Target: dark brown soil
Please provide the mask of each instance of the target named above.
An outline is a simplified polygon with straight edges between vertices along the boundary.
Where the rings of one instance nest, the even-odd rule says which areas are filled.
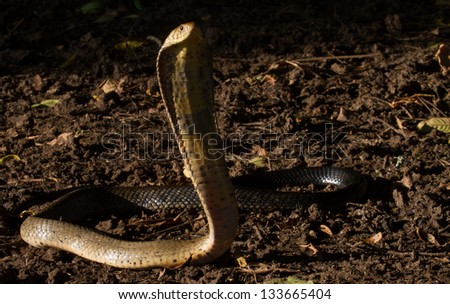
[[[449,135],[441,132],[419,133],[415,126],[425,118],[450,116],[450,82],[448,76],[443,76],[434,55],[440,43],[449,43],[449,7],[428,1],[391,1],[360,1],[357,6],[351,1],[239,1],[217,1],[215,5],[206,1],[167,1],[141,1],[146,5],[141,11],[130,1],[110,1],[96,13],[84,13],[79,8],[89,1],[21,1],[5,0],[0,3],[0,113],[0,157],[13,154],[21,160],[9,159],[0,166],[0,283],[252,283],[293,276],[318,283],[450,283],[450,209],[449,205],[450,181]],[[228,151],[227,158],[231,175],[236,176],[257,170],[252,161],[263,150],[270,159],[269,169],[329,165],[353,168],[369,177],[370,187],[366,198],[331,211],[314,206],[303,212],[253,212],[241,214],[239,231],[231,251],[214,263],[200,267],[186,266],[178,269],[122,270],[94,263],[61,251],[32,248],[20,239],[18,211],[26,201],[43,192],[77,186],[106,184],[122,186],[169,185],[187,182],[177,154],[166,157],[170,146],[164,139],[153,142],[151,135],[170,131],[155,78],[155,62],[159,44],[175,26],[188,21],[197,21],[213,49],[218,119],[221,133],[253,137],[269,133],[284,134],[285,140],[245,142]],[[114,46],[125,41],[144,42],[139,48],[121,50]],[[104,93],[101,85],[108,79],[119,84],[114,92]],[[49,99],[59,99],[59,104],[53,107],[36,107],[32,105]],[[119,214],[103,223],[106,227],[123,225]],[[242,257],[248,265],[242,268],[235,260]],[[288,142],[307,143],[301,150]],[[332,140],[340,133],[343,140]]]

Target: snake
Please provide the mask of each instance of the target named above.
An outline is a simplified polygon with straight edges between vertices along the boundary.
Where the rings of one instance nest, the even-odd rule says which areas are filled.
[[[315,203],[332,206],[339,202],[357,199],[363,196],[366,190],[366,182],[364,176],[350,169],[333,167],[296,168],[239,176],[231,180],[223,155],[216,155],[222,148],[216,137],[218,131],[215,118],[211,53],[204,37],[198,26],[191,22],[180,25],[171,32],[162,45],[157,57],[157,78],[170,125],[175,135],[183,160],[185,174],[191,179],[192,185],[157,187],[85,187],[65,192],[54,200],[40,207],[24,220],[20,227],[20,233],[23,240],[34,247],[51,247],[69,252],[89,260],[119,268],[132,269],[145,269],[155,267],[175,268],[184,265],[198,265],[212,262],[229,250],[238,231],[239,208],[251,210],[293,209]],[[123,212],[137,208],[160,210],[164,208],[195,208],[203,210],[208,223],[208,234],[190,239],[177,239],[142,241],[123,240],[82,225],[77,221],[108,212]],[[308,183],[336,186],[336,190],[306,193],[273,191],[269,188]]]

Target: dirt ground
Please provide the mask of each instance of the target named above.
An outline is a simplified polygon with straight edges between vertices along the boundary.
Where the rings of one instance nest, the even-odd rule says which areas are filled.
[[[177,3],[161,1],[120,1],[21,1],[5,0],[0,3],[0,157],[9,156],[0,167],[0,283],[259,283],[292,276],[317,283],[450,283],[450,209],[449,205],[450,179],[449,134],[433,130],[428,133],[418,132],[416,125],[427,118],[450,116],[450,80],[442,74],[435,56],[439,43],[450,43],[450,4],[445,1],[416,1],[362,1],[356,6],[350,1],[231,1],[181,1]],[[170,131],[156,81],[155,63],[159,45],[173,28],[186,21],[196,21],[206,36],[213,52],[215,89],[219,127],[223,135],[243,135],[241,142],[230,137],[227,161],[232,177],[259,170],[328,165],[352,168],[369,178],[369,192],[361,201],[349,202],[336,210],[325,210],[317,203],[306,210],[249,212],[240,214],[240,229],[231,250],[216,262],[201,267],[187,266],[178,269],[122,270],[98,264],[58,250],[33,248],[21,240],[19,233],[21,219],[18,214],[28,200],[46,192],[84,185],[147,186],[186,183],[178,153],[169,153],[174,146],[162,134]],[[117,214],[101,221],[97,227],[122,233],[127,222]],[[154,220],[137,230],[142,234],[168,229]],[[190,235],[200,221],[193,221],[180,233]],[[46,100],[59,100],[54,107],[32,106]],[[255,163],[254,158],[265,153],[270,162]],[[266,140],[270,134],[282,135],[283,140]],[[192,213],[182,216],[182,221],[198,217]],[[164,216],[168,223],[180,210]],[[237,264],[240,257],[247,265]]]

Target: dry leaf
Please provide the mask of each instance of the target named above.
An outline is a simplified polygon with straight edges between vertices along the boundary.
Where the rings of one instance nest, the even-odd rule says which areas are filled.
[[[68,133],[63,133],[61,134],[57,137],[49,142],[47,142],[48,145],[53,146],[57,145],[58,146],[63,146],[67,145],[71,143],[73,139],[73,136],[71,132],[66,132]]]
[[[14,154],[10,154],[5,156],[1,158],[0,159],[0,165],[2,165],[7,161],[12,159],[16,160],[20,160],[20,157],[18,155]]]
[[[348,115],[348,111],[346,110],[342,107],[341,106],[339,112],[338,116],[336,120],[340,122],[345,122],[349,120]]]
[[[265,157],[266,155],[266,150],[260,146],[258,145],[253,145],[252,148],[253,151],[259,156]]]
[[[248,266],[248,263],[247,263],[245,258],[241,256],[242,257],[238,257],[236,260],[236,261],[240,268],[244,268]]]
[[[426,241],[426,237],[424,231],[419,228],[417,226],[415,230],[416,234],[420,240],[425,241]]]
[[[99,13],[103,11],[105,7],[105,5],[103,2],[96,0],[92,0],[94,1],[90,1],[86,2],[80,7],[78,9],[81,13],[86,14],[95,14]]]
[[[398,127],[400,130],[404,130],[405,128],[403,125],[402,121],[396,116],[395,119],[396,117],[396,122]]]
[[[160,270],[158,274],[158,280],[157,278],[158,282],[163,277],[165,273],[167,268],[164,268]]]
[[[36,90],[40,91],[42,87],[42,83],[43,84],[41,76],[37,74],[33,78],[33,86]]]
[[[109,79],[104,80],[100,86],[100,87],[105,94],[111,92],[116,91],[118,83],[114,81]]]
[[[36,104],[31,105],[31,107],[53,107],[59,103],[60,101],[57,99],[48,99]]]
[[[382,233],[380,232],[378,233],[374,235],[373,235],[365,240],[366,243],[371,244],[375,244],[379,242],[382,238]]]
[[[424,232],[422,229],[418,228],[415,229],[416,234],[420,240],[431,243],[432,244],[438,246],[440,246],[439,242],[436,239],[432,234]]]
[[[261,82],[264,83],[266,83],[270,85],[275,85],[277,81],[276,78],[268,74],[267,74],[262,78]]]
[[[264,284],[314,284],[314,282],[300,279],[298,277],[294,276],[290,276],[286,278],[277,278],[269,280],[264,282]]]
[[[346,70],[345,66],[337,63],[333,63],[330,68],[333,72],[339,75],[343,74],[347,71]]]
[[[397,207],[397,208],[402,209],[404,206],[404,200],[402,194],[396,189],[394,189],[392,193],[394,201]]]
[[[250,160],[249,159],[249,163],[253,164],[257,167],[263,168],[261,167],[267,167],[268,162],[266,157],[256,157]]]
[[[420,122],[417,126],[418,130],[424,132],[428,132],[433,128],[437,129],[439,131],[446,133],[450,133],[450,118],[444,117],[435,117],[429,119],[425,121]]]
[[[318,250],[315,246],[310,243],[305,245],[300,245],[301,248],[305,248],[311,250],[313,255],[316,255],[318,252]]]
[[[97,18],[94,22],[95,23],[103,23],[110,22],[117,18],[117,17],[119,14],[117,10],[110,9],[106,9],[104,13]]]
[[[440,188],[447,190],[450,190],[450,182],[440,182],[439,187]]]
[[[117,50],[120,50],[135,49],[142,47],[142,45],[145,43],[138,41],[133,41],[129,40],[131,41],[126,41],[119,43],[118,43],[113,47]]]
[[[76,54],[72,54],[69,58],[64,61],[64,62],[58,67],[63,68],[67,67],[75,63],[77,58],[77,55]]]
[[[321,224],[319,227],[320,230],[326,234],[330,236],[333,236],[333,233],[329,227],[325,225]]]
[[[401,33],[403,26],[400,19],[399,15],[395,14],[393,14],[385,17],[385,19],[384,19],[387,31],[391,34],[397,34]]]
[[[249,77],[246,77],[245,80],[247,83],[248,84],[251,86],[255,85],[258,81],[258,79]]]
[[[254,159],[249,160],[249,163],[253,164],[258,167],[267,167],[269,162],[267,157],[266,156],[266,150],[263,148],[257,145],[255,145],[252,147],[253,151],[257,154],[257,157],[253,158]]]
[[[426,234],[428,242],[434,245],[439,246],[440,246],[439,242],[438,242],[434,236],[435,235],[429,234],[431,233],[427,233],[427,236]]]
[[[55,177],[51,177],[51,176],[49,177],[45,177],[45,181],[53,182],[58,183],[59,181],[59,179]]]
[[[440,45],[437,52],[435,56],[436,57],[441,68],[442,74],[446,76],[450,69],[450,49],[445,46],[447,45],[443,44],[440,44]]]
[[[412,188],[413,184],[413,182],[411,176],[407,173],[405,173],[401,181],[399,182],[409,190]]]

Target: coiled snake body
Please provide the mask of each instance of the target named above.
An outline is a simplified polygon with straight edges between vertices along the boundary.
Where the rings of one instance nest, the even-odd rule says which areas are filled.
[[[193,187],[116,188],[105,188],[97,187],[75,190],[48,204],[43,210],[28,218],[22,223],[20,231],[22,238],[28,243],[37,247],[48,246],[68,251],[90,260],[121,268],[176,267],[187,263],[198,264],[207,263],[217,258],[229,249],[234,239],[238,224],[238,203],[243,209],[268,208],[280,204],[278,208],[294,208],[307,203],[325,201],[331,203],[358,198],[365,193],[365,181],[362,176],[350,170],[329,167],[296,169],[270,172],[262,175],[255,175],[237,178],[237,182],[245,186],[234,188],[230,180],[224,159],[215,153],[220,147],[208,143],[217,143],[214,137],[217,133],[214,115],[212,73],[210,53],[199,29],[192,23],[186,23],[173,30],[164,43],[158,55],[157,70],[161,92],[172,128],[177,137],[185,168],[193,183]],[[202,206],[208,220],[209,234],[202,237],[189,240],[164,240],[137,242],[118,239],[70,222],[101,212],[128,208],[131,201],[136,206],[147,208]],[[252,183],[264,187],[299,183],[336,184],[338,191],[305,194],[291,193],[280,193],[246,187]]]

